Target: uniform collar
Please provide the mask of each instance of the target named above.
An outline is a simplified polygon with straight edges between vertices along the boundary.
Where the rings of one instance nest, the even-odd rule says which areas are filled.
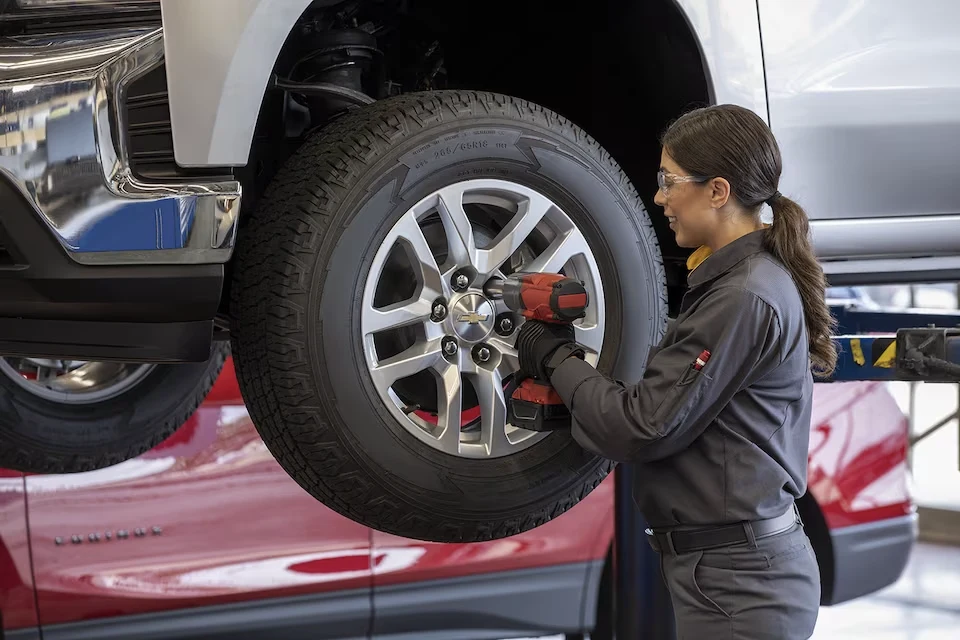
[[[693,287],[702,284],[719,276],[728,271],[744,259],[764,250],[764,242],[765,228],[747,234],[722,247],[718,251],[711,253],[708,247],[703,246],[696,250],[688,259],[687,266],[691,270],[688,276],[688,286]]]

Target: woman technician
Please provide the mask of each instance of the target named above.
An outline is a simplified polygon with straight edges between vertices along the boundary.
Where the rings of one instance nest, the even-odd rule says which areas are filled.
[[[697,248],[689,261],[688,291],[661,344],[652,351],[642,380],[632,386],[607,378],[582,360],[570,327],[524,325],[517,343],[523,372],[548,377],[573,416],[573,436],[585,448],[610,459],[637,464],[634,499],[651,528],[647,540],[661,555],[661,569],[673,601],[679,638],[700,639],[743,638],[809,638],[815,629],[820,598],[820,577],[815,556],[796,511],[795,500],[805,492],[814,371],[831,373],[836,363],[832,319],[825,301],[825,278],[809,242],[807,216],[799,205],[778,193],[782,157],[771,130],[755,113],[737,106],[721,105],[690,111],[664,133],[656,203],[662,206],[680,247]],[[760,221],[760,208],[766,202],[773,210],[772,226]]]

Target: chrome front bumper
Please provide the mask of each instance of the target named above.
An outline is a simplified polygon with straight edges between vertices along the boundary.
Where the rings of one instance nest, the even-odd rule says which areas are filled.
[[[131,171],[126,140],[125,95],[130,83],[162,63],[164,54],[161,28],[133,28],[0,39],[0,173],[23,194],[72,259],[83,264],[182,264],[223,263],[229,259],[234,246],[241,193],[239,182],[147,183],[135,177]],[[4,215],[0,202],[0,223]]]

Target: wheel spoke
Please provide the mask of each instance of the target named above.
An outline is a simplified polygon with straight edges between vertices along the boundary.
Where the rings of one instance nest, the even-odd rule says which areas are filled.
[[[39,384],[49,387],[55,380],[57,376],[57,370],[53,367],[37,367],[36,380]]]
[[[502,378],[498,370],[489,370],[478,367],[474,374],[473,384],[476,391],[479,403],[481,416],[481,443],[485,448],[488,456],[498,456],[508,452],[512,446],[507,438],[505,429],[507,416],[506,400],[503,389]]]
[[[411,213],[404,216],[397,224],[394,230],[396,235],[402,242],[414,267],[415,272],[419,271],[423,288],[420,297],[432,299],[442,294],[443,290],[443,280],[438,265],[415,216]]]
[[[382,361],[370,370],[376,385],[384,390],[390,387],[397,380],[410,376],[433,366],[442,360],[440,340],[432,340],[417,343],[400,353]]]
[[[428,320],[431,314],[433,300],[425,297],[421,297],[414,301],[405,301],[379,309],[369,308],[364,309],[362,321],[364,333],[368,335],[382,331]]]
[[[599,354],[602,346],[602,342],[603,336],[599,326],[595,325],[584,327],[575,325],[575,333],[577,342],[593,352],[595,354]]]
[[[539,256],[524,267],[524,271],[531,272],[554,273],[559,272],[568,261],[573,257],[580,254],[589,253],[590,249],[584,237],[580,231],[575,228],[557,236],[551,243]]]
[[[460,453],[460,442],[462,403],[462,386],[459,368],[454,364],[446,364],[437,367],[440,377],[438,388],[438,424],[443,430],[438,439],[441,450],[455,455]]]
[[[491,338],[489,342],[493,346],[501,353],[501,360],[497,368],[502,379],[503,378],[517,372],[520,367],[517,349],[505,339],[499,338]]]
[[[519,210],[493,241],[491,248],[476,251],[474,266],[481,275],[488,277],[512,256],[553,206],[550,201],[542,197],[532,197],[521,203]]]
[[[472,225],[464,209],[462,200],[463,190],[462,185],[452,185],[440,191],[438,195],[438,210],[447,240],[449,253],[448,262],[453,266],[471,264],[476,248]]]

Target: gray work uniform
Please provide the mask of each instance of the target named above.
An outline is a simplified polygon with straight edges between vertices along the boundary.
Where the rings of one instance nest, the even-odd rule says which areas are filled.
[[[573,415],[573,437],[585,448],[610,459],[636,464],[634,499],[653,531],[702,529],[760,521],[781,516],[790,518],[786,532],[720,548],[682,552],[661,548],[661,567],[674,604],[679,638],[808,638],[814,630],[820,599],[819,568],[799,518],[783,515],[795,510],[795,499],[805,493],[813,384],[802,303],[790,274],[763,246],[764,231],[755,231],[721,248],[688,275],[688,290],[660,345],[652,351],[642,380],[634,385],[608,379],[582,360],[571,358],[560,363],[550,381]],[[710,354],[702,370],[693,365],[705,349]]]

